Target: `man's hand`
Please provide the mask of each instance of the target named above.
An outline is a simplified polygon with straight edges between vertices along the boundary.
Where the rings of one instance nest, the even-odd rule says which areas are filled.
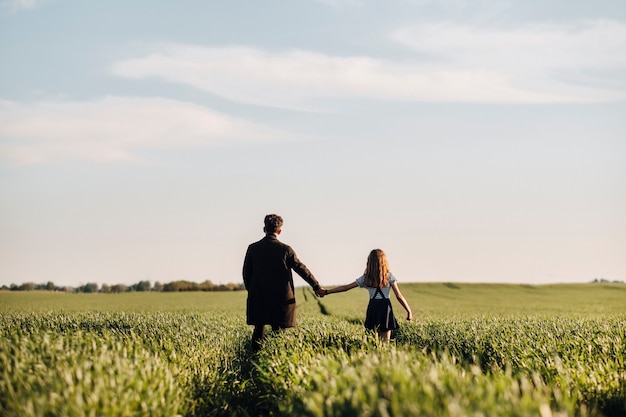
[[[324,288],[320,287],[315,291],[315,292],[318,297],[324,297],[326,294],[326,290]]]

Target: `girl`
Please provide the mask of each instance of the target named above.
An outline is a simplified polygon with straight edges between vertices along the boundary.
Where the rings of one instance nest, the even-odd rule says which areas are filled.
[[[399,326],[393,313],[392,307],[389,297],[392,288],[398,301],[407,312],[407,321],[412,320],[412,313],[408,304],[399,289],[395,277],[391,274],[385,254],[381,249],[374,249],[369,254],[365,271],[363,275],[350,284],[339,286],[329,290],[324,290],[324,295],[347,291],[357,287],[368,288],[370,299],[367,310],[365,324],[366,329],[371,330],[377,330],[380,339],[386,341],[390,341],[391,330],[397,329]]]

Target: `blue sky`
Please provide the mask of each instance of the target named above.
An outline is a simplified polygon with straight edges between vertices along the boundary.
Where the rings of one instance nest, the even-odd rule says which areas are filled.
[[[626,12],[626,3],[619,1],[306,0],[288,1],[142,1],[6,0],[0,4],[0,284],[53,281],[58,285],[178,280],[241,282],[241,263],[248,244],[262,237],[262,216],[276,211],[286,219],[281,239],[291,245],[324,285],[346,283],[360,275],[370,249],[383,248],[399,281],[429,281],[543,283],[626,279]]]

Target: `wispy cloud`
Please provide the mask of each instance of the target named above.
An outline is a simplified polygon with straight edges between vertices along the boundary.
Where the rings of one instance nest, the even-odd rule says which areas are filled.
[[[39,6],[44,2],[49,0],[0,0],[0,7],[15,12],[25,10],[29,10],[34,9]]]
[[[182,45],[168,45],[145,57],[118,62],[112,69],[115,74],[130,78],[153,78],[190,85],[213,93],[231,100],[253,104],[300,109],[316,109],[316,100],[338,98],[367,98],[432,101],[523,102],[569,101],[570,97],[545,94],[513,87],[505,74],[487,69],[459,69],[439,68],[418,62],[395,62],[360,56],[336,57],[314,52],[295,50],[283,52],[271,52],[242,47],[212,48]]]
[[[328,5],[336,9],[340,9],[348,7],[362,6],[364,4],[364,0],[316,0],[322,3]]]
[[[607,100],[626,97],[624,72],[626,72],[626,23],[607,20],[589,20],[557,24],[529,24],[518,27],[497,29],[447,23],[424,23],[398,30],[391,35],[392,39],[420,53],[438,59],[435,65],[443,69],[450,68],[483,69],[506,75],[512,84],[524,89],[545,92],[549,94],[566,95],[581,101]],[[598,84],[594,77],[603,79],[604,89],[592,87]],[[620,73],[620,78],[607,79],[607,73]],[[614,85],[607,85],[611,80]]]
[[[380,59],[366,56],[334,56],[305,50],[271,51],[245,47],[209,47],[175,44],[154,46],[154,51],[142,57],[117,62],[113,67],[113,74],[134,79],[152,78],[189,85],[238,102],[281,107],[315,109],[320,99],[345,98],[371,98],[398,100],[460,102],[494,102],[511,103],[600,101],[626,98],[626,92],[592,86],[587,71],[626,70],[623,51],[626,46],[626,25],[609,21],[593,21],[559,26],[531,26],[514,30],[486,30],[476,27],[460,26],[449,23],[423,24],[395,31],[390,38],[418,52],[397,60]]]
[[[285,133],[244,120],[231,117],[194,104],[159,98],[107,97],[96,101],[82,102],[48,102],[23,104],[9,101],[0,101],[0,158],[15,164],[33,164],[56,160],[76,159],[98,162],[140,162],[137,151],[145,149],[162,149],[215,146],[239,142],[269,141],[278,140],[285,137]]]

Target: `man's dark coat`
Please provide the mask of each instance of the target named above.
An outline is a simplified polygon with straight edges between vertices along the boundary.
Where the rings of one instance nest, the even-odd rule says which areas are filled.
[[[275,235],[269,234],[262,239],[250,245],[245,256],[243,268],[243,276],[244,284],[248,292],[247,307],[247,325],[263,325],[268,324],[285,328],[294,327],[296,323],[296,304],[292,270],[293,270],[315,289],[319,287],[319,283],[305,265],[299,260],[291,247],[279,241]]]

